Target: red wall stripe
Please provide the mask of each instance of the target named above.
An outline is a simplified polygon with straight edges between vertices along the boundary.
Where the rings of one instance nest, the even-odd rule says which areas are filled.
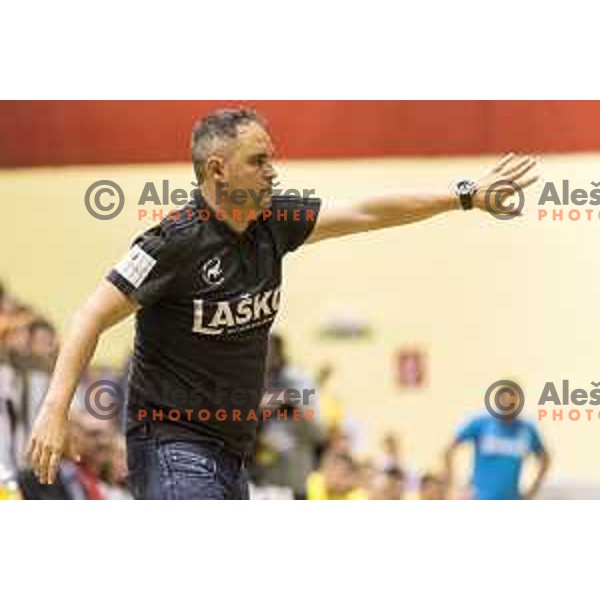
[[[2,101],[0,105],[0,167],[44,165],[162,162],[189,160],[189,132],[195,119],[218,107],[233,105],[251,105],[267,118],[280,156],[284,158],[336,158],[347,157],[467,155],[510,150],[536,152],[600,151],[600,102],[592,101]]]

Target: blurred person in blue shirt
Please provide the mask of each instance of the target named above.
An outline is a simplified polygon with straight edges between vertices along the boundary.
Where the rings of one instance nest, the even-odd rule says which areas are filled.
[[[487,412],[470,420],[460,428],[445,455],[448,481],[452,482],[452,464],[456,449],[465,444],[472,444],[474,449],[474,469],[471,479],[472,499],[495,500],[531,499],[535,497],[549,468],[549,456],[535,423],[520,418],[498,419]],[[523,463],[530,457],[537,459],[537,470],[532,483],[527,490],[522,493],[519,486]]]

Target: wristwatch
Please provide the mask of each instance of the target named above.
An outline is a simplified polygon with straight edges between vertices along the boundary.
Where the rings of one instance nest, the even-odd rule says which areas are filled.
[[[473,198],[477,191],[477,184],[471,180],[462,180],[457,182],[455,188],[457,196],[458,196],[460,205],[463,210],[469,210],[473,208]]]

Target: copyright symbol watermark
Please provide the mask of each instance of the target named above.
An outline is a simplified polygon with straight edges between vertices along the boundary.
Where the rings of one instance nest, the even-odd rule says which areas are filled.
[[[493,383],[487,390],[485,396],[485,405],[488,412],[495,418],[505,421],[514,419],[520,414],[524,407],[525,399],[523,389],[516,383],[509,380],[500,380]]]
[[[87,411],[94,417],[100,420],[110,420],[118,416],[123,408],[125,400],[123,392],[120,386],[114,382],[109,380],[100,380],[91,384],[86,391],[84,400]],[[104,393],[110,397],[107,401],[103,398]]]
[[[95,218],[102,220],[110,220],[117,216],[122,211],[125,201],[123,190],[116,182],[109,180],[99,180],[90,185],[85,194],[85,206],[89,213]],[[116,195],[119,202],[111,201],[107,196],[114,199]]]
[[[486,210],[494,217],[500,220],[510,220],[518,216],[523,209],[525,201],[524,193],[521,187],[511,180],[500,180],[491,185],[486,191],[484,199]],[[506,203],[507,199],[517,194],[518,202],[511,201],[510,203]]]

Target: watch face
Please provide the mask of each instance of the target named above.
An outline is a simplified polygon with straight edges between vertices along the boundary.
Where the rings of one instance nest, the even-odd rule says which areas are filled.
[[[461,180],[456,185],[461,207],[465,210],[471,209],[473,205],[473,195],[475,194],[476,188],[475,183],[469,180]]]
[[[460,195],[464,195],[471,194],[473,189],[473,185],[471,181],[463,180],[465,181],[460,181],[457,185]]]

